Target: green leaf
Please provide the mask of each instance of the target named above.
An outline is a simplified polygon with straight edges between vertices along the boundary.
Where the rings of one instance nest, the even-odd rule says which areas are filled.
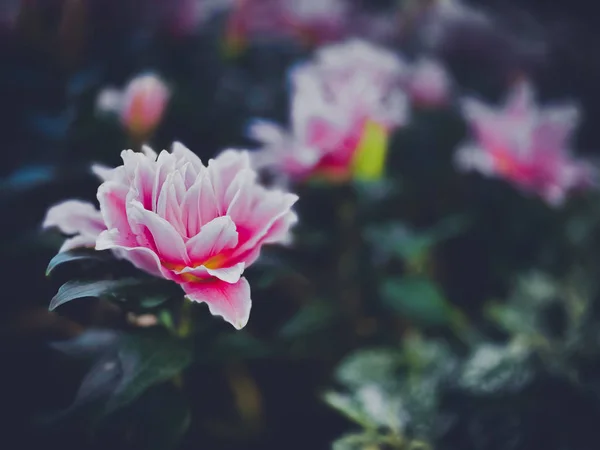
[[[123,374],[107,405],[107,412],[113,411],[129,404],[150,387],[173,377],[185,369],[192,362],[192,352],[189,342],[175,338],[165,333],[157,332],[147,332],[125,336],[118,354],[122,366]]]
[[[49,309],[51,311],[64,304],[73,300],[83,298],[97,298],[117,293],[117,292],[122,289],[143,284],[144,280],[132,278],[125,278],[127,279],[114,280],[88,281],[70,281],[62,285],[57,293],[50,302]]]
[[[130,404],[151,387],[172,378],[186,368],[192,360],[192,350],[189,342],[174,337],[163,331],[145,330],[130,334],[120,334],[117,342],[110,342],[105,351],[96,357],[95,362],[83,378],[74,400],[70,406],[64,410],[48,416],[44,421],[51,423],[70,417],[79,418],[85,417],[93,421],[98,421],[121,408]]]
[[[334,310],[330,303],[320,302],[314,302],[304,307],[286,323],[284,324],[279,333],[283,338],[293,338],[319,332],[320,331],[327,328],[336,317]]]
[[[332,446],[332,450],[365,450],[367,449],[378,450],[382,447],[378,445],[381,444],[380,439],[378,436],[372,433],[364,433],[362,434],[350,434],[342,437],[333,442]]]
[[[98,261],[103,259],[103,254],[94,250],[95,251],[83,250],[74,250],[72,251],[60,252],[51,259],[46,270],[46,276],[49,276],[56,267],[65,263],[80,260],[94,260]]]
[[[336,371],[335,376],[338,381],[348,387],[357,388],[367,383],[380,384],[386,384],[391,380],[396,380],[397,374],[404,365],[404,359],[401,353],[401,349],[374,348],[360,350],[353,353],[346,357],[339,365]]]
[[[446,218],[431,228],[424,230],[416,230],[401,222],[396,221],[374,226],[367,228],[365,235],[374,247],[388,255],[394,256],[408,262],[417,260],[432,249],[435,245],[464,231],[468,223],[467,219],[461,216]]]
[[[533,379],[534,375],[530,349],[523,345],[515,344],[504,346],[489,344],[483,344],[478,346],[463,366],[457,381],[461,387],[476,395],[485,395],[502,394],[518,392]]]
[[[324,401],[330,406],[343,414],[349,419],[366,428],[376,428],[377,424],[370,419],[358,402],[357,402],[350,396],[331,391],[325,393],[323,397]]]
[[[384,282],[381,288],[381,292],[384,303],[395,311],[411,320],[416,321],[424,325],[444,325],[450,323],[453,319],[453,309],[436,285],[429,279],[415,276],[398,279],[389,279]]]

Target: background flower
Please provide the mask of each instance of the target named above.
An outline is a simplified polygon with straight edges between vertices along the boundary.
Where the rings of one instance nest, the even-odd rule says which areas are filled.
[[[580,111],[573,105],[546,107],[538,107],[535,103],[533,88],[529,81],[521,81],[514,86],[503,107],[499,109],[485,105],[481,101],[469,98],[463,101],[463,111],[473,130],[477,144],[466,146],[458,150],[457,159],[459,166],[465,169],[476,169],[489,176],[502,177],[524,190],[537,193],[550,203],[557,205],[562,203],[569,192],[577,188],[589,187],[596,175],[595,169],[587,162],[574,159],[570,151],[570,137],[578,121]]]

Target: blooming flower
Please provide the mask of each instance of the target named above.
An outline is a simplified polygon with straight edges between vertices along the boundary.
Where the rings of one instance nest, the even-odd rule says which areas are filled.
[[[475,142],[465,145],[457,151],[456,158],[460,169],[467,170],[477,170],[488,176],[501,177],[525,191],[537,193],[553,206],[561,204],[569,191],[590,186],[596,175],[596,171],[590,163],[572,158],[569,146],[569,139],[578,121],[579,115],[578,109],[573,105],[564,105],[548,107],[536,107],[533,88],[528,81],[521,81],[512,89],[503,108],[494,108],[472,98],[465,99],[462,106],[463,112],[474,134]]]
[[[58,226],[65,234],[76,234],[64,248],[72,248],[77,244],[91,246],[95,236],[95,249],[100,250],[112,249],[115,254],[150,274],[179,283],[190,300],[207,303],[211,313],[222,317],[239,330],[247,324],[251,305],[249,284],[242,276],[243,271],[257,259],[263,244],[283,242],[297,218],[291,207],[298,200],[295,195],[261,187],[256,183],[256,173],[250,168],[248,153],[228,149],[204,166],[198,157],[182,145],[176,142],[171,153],[164,151],[158,155],[146,146],[143,154],[127,150],[122,152],[123,165],[113,169],[95,167],[95,172],[104,180],[98,190],[99,212],[90,204],[74,202],[58,205],[50,209],[44,226]],[[103,226],[98,221],[98,213],[102,216]],[[92,231],[90,223],[97,225]]]
[[[291,114],[291,132],[287,132],[277,125],[266,121],[254,121],[249,128],[249,135],[263,145],[263,149],[255,153],[253,161],[257,167],[270,167],[279,169],[293,178],[302,179],[317,175],[324,175],[331,179],[347,179],[353,174],[367,178],[377,178],[382,170],[390,130],[406,122],[408,114],[406,96],[401,86],[402,78],[406,70],[404,62],[394,54],[359,40],[352,40],[345,43],[328,46],[318,51],[314,61],[302,64],[291,71],[290,78],[292,89]]]
[[[97,109],[106,112],[113,112],[119,115],[121,122],[131,135],[142,140],[154,131],[162,119],[170,96],[170,91],[162,79],[153,74],[145,74],[136,77],[130,81],[123,91],[110,88],[101,92],[97,101]]]

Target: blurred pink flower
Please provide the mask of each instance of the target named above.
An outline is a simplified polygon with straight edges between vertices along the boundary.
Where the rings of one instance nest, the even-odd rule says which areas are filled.
[[[289,37],[299,38],[311,44],[321,43],[340,38],[346,29],[348,17],[348,4],[343,0],[306,0],[302,1],[294,0],[238,0],[230,13],[226,34],[226,44],[229,49],[237,50],[244,45],[248,39],[260,38]]]
[[[553,205],[560,205],[571,190],[583,188],[588,188],[595,184],[597,170],[588,162],[576,159],[571,155],[569,139],[579,119],[579,112],[576,106],[568,104],[557,106],[538,107],[535,103],[533,87],[528,81],[520,81],[515,85],[502,108],[491,107],[478,100],[471,98],[465,99],[462,106],[463,112],[474,134],[475,142],[464,146],[458,150],[456,157],[459,168],[466,170],[477,170],[485,175],[503,178],[523,190],[536,193]]]
[[[346,43],[331,45],[318,51],[314,60],[294,68],[290,74],[292,93],[290,120],[291,131],[287,132],[277,125],[266,121],[256,121],[249,127],[249,135],[264,146],[252,156],[255,167],[269,167],[283,171],[292,178],[301,179],[317,175],[325,175],[330,178],[345,179],[351,177],[357,149],[361,143],[369,124],[377,124],[385,135],[392,129],[405,123],[408,118],[407,98],[400,84],[407,69],[403,61],[393,53],[359,40],[351,40]]]
[[[83,245],[89,245],[94,236],[96,250],[111,249],[118,257],[125,258],[137,267],[153,275],[171,280],[181,285],[189,300],[207,303],[211,313],[222,317],[239,330],[248,322],[251,304],[249,283],[240,275],[258,258],[262,245],[282,242],[289,238],[289,229],[298,220],[291,207],[298,200],[296,195],[263,188],[256,183],[256,174],[250,167],[248,153],[227,149],[205,166],[196,155],[179,143],[174,143],[172,153],[164,151],[158,155],[146,146],[143,154],[127,150],[121,153],[124,164],[114,169],[95,168],[95,172],[104,179],[97,194],[104,226],[89,230],[86,218],[97,218],[98,212],[89,204],[73,202],[70,209],[60,205],[51,209],[44,225],[58,227],[67,234],[79,233]],[[62,219],[49,220],[63,212]]]
[[[97,101],[97,109],[103,112],[110,112],[118,114],[123,125],[132,136],[140,140],[144,140],[152,133],[162,120],[165,111],[170,97],[170,90],[161,78],[153,74],[145,74],[133,78],[122,91],[111,88],[103,90],[99,95]]]
[[[451,89],[451,82],[448,74],[444,66],[440,63],[432,59],[424,58],[420,58],[413,66],[407,84],[407,92],[411,99],[412,103],[418,106],[429,107],[438,107],[448,103]]]
[[[188,36],[193,34],[208,20],[213,16],[234,6],[236,0],[171,0],[168,2],[161,0],[158,3],[158,10],[161,14],[166,22],[167,27],[172,34],[179,36]]]

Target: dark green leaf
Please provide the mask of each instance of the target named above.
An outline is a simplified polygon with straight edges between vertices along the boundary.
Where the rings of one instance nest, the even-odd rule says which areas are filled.
[[[349,419],[365,427],[373,428],[378,425],[370,419],[359,403],[354,400],[351,396],[342,394],[335,392],[328,392],[324,394],[323,398],[326,403],[333,408],[339,411]]]
[[[334,310],[330,303],[319,302],[315,302],[304,307],[283,326],[280,330],[280,336],[287,338],[291,338],[301,336],[318,332],[328,327],[336,317]]]
[[[399,279],[389,279],[385,281],[382,287],[382,295],[384,303],[400,314],[410,319],[423,324],[434,325],[439,325],[446,324],[452,321],[453,315],[452,307],[448,303],[439,289],[432,281],[421,277],[408,277]]]
[[[125,279],[115,280],[87,281],[70,281],[64,284],[60,287],[58,292],[51,301],[49,309],[51,311],[62,305],[75,299],[86,298],[97,298],[109,295],[116,294],[119,290],[142,284],[145,280],[130,278]]]
[[[192,355],[191,348],[188,342],[170,336],[164,333],[148,332],[128,335],[124,338],[119,351],[119,360],[122,366],[123,374],[118,385],[112,395],[107,407],[107,412],[113,411],[130,403],[138,397],[151,386],[174,377],[186,368],[192,362]]]
[[[54,269],[58,266],[65,263],[80,260],[94,260],[98,261],[102,259],[102,253],[95,251],[90,251],[74,250],[72,251],[60,252],[51,259],[46,270],[46,276],[49,276]]]
[[[119,332],[109,329],[100,329],[90,328],[74,338],[62,341],[50,342],[50,347],[71,357],[92,357],[97,356],[117,346],[121,336]]]

